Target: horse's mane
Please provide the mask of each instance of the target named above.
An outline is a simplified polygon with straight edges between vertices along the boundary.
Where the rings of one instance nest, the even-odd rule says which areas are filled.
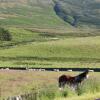
[[[89,71],[87,69],[86,71],[78,75],[78,76],[82,76],[80,77],[84,76],[83,77],[87,75]]]
[[[82,73],[74,77],[76,77],[76,82],[82,82],[82,79],[83,81],[86,77],[86,76],[89,72],[89,70],[87,70]]]

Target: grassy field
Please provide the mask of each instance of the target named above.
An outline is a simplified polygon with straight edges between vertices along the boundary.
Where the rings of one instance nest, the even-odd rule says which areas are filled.
[[[100,29],[99,31],[100,23],[99,3],[100,4],[99,0],[95,0],[91,1],[91,0],[86,1],[80,0],[81,1],[75,0],[61,0],[63,1],[57,0],[0,0],[0,26],[7,30],[11,36],[11,41],[5,41],[1,38],[2,36],[2,31],[0,34],[0,67],[22,67],[33,68],[37,67],[46,68],[73,68],[71,67],[78,68],[100,68]],[[49,100],[48,96],[49,92],[48,90],[53,88],[54,90],[52,94],[55,100],[66,100],[64,99],[73,100],[95,100],[96,98],[100,98],[100,85],[99,87],[100,79],[99,81],[100,73],[90,73],[90,79],[82,85],[81,91],[77,91],[81,94],[78,97],[77,93],[65,90],[63,93],[58,91],[57,82],[58,76],[64,73],[69,74],[76,74],[78,73],[58,72],[42,72],[20,71],[16,71],[0,70],[0,100],[7,97],[26,93],[31,92],[36,89],[44,88],[48,87],[46,95],[45,89],[42,94],[43,96],[42,100]],[[72,96],[72,98],[69,97]]]
[[[100,67],[100,39],[99,32],[97,31],[93,31],[89,32],[89,31],[84,32],[78,31],[71,31],[64,33],[55,33],[57,32],[52,33],[52,30],[50,34],[50,32],[34,32],[33,30],[27,29],[12,28],[8,28],[9,31],[12,37],[12,40],[10,41],[0,41],[0,66],[3,67],[44,67],[42,68],[47,67],[89,67],[93,68]],[[76,32],[78,33],[75,33]]]
[[[31,71],[10,71],[4,70],[0,71],[0,94],[1,100],[3,99],[1,98],[5,98],[9,96],[13,96],[22,94],[29,93],[35,90],[36,89],[46,89],[48,95],[49,91],[53,91],[49,93],[51,93],[51,95],[55,95],[55,100],[66,100],[64,99],[73,100],[75,97],[76,99],[74,100],[94,100],[92,99],[100,98],[99,91],[100,93],[100,85],[99,87],[100,79],[99,81],[100,74],[98,73],[90,72],[90,76],[88,80],[89,81],[84,81],[84,82],[80,89],[82,91],[78,92],[80,93],[79,97],[74,91],[71,91],[67,90],[67,87],[64,91],[66,92],[62,92],[58,90],[58,85],[57,81],[59,76],[63,74],[74,75],[76,75],[80,72],[41,72],[33,71],[35,72]],[[68,95],[63,95],[64,93],[68,93]],[[45,95],[42,93],[45,97],[47,95]],[[89,94],[88,96],[86,95]],[[91,82],[91,86],[90,84]],[[71,99],[70,97],[71,95]],[[49,98],[48,100],[50,100]]]
[[[80,96],[76,96],[75,98],[75,96],[67,98],[67,100],[95,100],[99,98],[100,98],[100,93],[96,93],[98,94],[87,94]],[[66,98],[57,98],[54,100],[66,100]]]
[[[98,5],[100,2],[96,0],[93,0],[93,2],[90,0],[84,2],[81,0],[80,1],[76,0],[75,1],[71,0],[62,0],[61,2],[58,0],[19,0],[19,3],[17,0],[13,1],[9,0],[4,1],[0,0],[0,27],[3,27],[9,31],[12,37],[12,41],[1,41],[0,39],[0,66],[3,67],[99,67],[100,65],[100,35],[99,28],[97,29],[99,26],[98,21],[99,23],[99,12],[98,14],[99,9]],[[59,16],[55,10],[55,5],[60,4],[61,15],[63,13],[68,17],[65,22],[60,16]],[[80,19],[78,23],[80,27],[72,27],[71,22],[75,20],[74,16],[80,16]],[[81,28],[80,26],[82,23],[83,27]],[[91,7],[93,9],[91,9],[87,7]],[[94,22],[91,21],[96,21]],[[89,27],[91,26],[92,28]]]

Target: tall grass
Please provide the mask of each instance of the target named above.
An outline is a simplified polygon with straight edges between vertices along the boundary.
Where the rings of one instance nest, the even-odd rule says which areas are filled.
[[[89,80],[82,83],[77,90],[78,95],[83,95],[84,94],[91,93],[95,94],[96,92],[100,92],[100,80],[96,79],[89,79]]]
[[[85,37],[69,38],[64,38],[66,39],[61,38],[57,40],[55,40],[49,41],[50,37],[48,37],[48,40],[46,41],[47,38],[43,37],[41,40],[41,36],[39,33],[37,36],[37,41],[32,42],[28,42],[28,44],[24,45],[23,44],[17,45],[14,46],[14,47],[7,49],[0,50],[0,56],[1,62],[0,64],[3,66],[9,66],[7,65],[15,66],[19,66],[44,67],[99,67],[100,65],[100,38],[99,36],[95,37],[89,37],[83,38]],[[30,36],[31,37],[36,40],[35,36],[33,36],[37,34],[33,33],[33,35],[30,31],[30,35],[25,34],[27,31],[23,31],[23,36],[22,34],[23,39],[18,37],[22,35],[16,36],[14,37],[17,42],[17,38],[19,38],[18,42],[19,41],[21,41],[25,40],[26,42],[26,37]],[[44,38],[45,41],[42,41],[43,39]],[[39,38],[41,41],[38,41]],[[16,35],[18,34],[13,33]],[[26,35],[24,37],[24,34]],[[46,62],[46,66],[45,64]],[[10,64],[7,64],[8,63]]]
[[[79,73],[69,72],[42,72],[24,71],[26,72],[18,71],[1,71],[0,74],[0,80],[1,88],[0,86],[1,92],[1,97],[5,97],[5,98],[9,96],[15,96],[22,95],[26,94],[26,95],[30,93],[30,97],[29,95],[30,98],[32,94],[33,96],[35,92],[36,93],[38,98],[39,98],[46,100],[45,98],[49,98],[47,100],[51,98],[53,98],[50,100],[55,100],[53,99],[59,100],[63,100],[63,97],[66,100],[66,99],[71,100],[71,96],[73,99],[74,97],[77,98],[83,97],[85,98],[85,95],[90,94],[97,95],[95,94],[100,93],[100,88],[99,83],[100,85],[99,73],[93,73],[95,72],[88,74],[90,75],[89,79],[85,80],[79,87],[77,91],[73,91],[71,88],[66,85],[66,86],[63,91],[60,91],[58,87],[57,80],[58,76],[65,73],[71,75],[75,75]],[[89,98],[91,97],[92,98],[92,95],[89,95]],[[97,96],[99,99],[100,95]],[[77,100],[82,100],[80,99],[74,99]],[[62,98],[60,99],[55,99],[57,98]],[[85,100],[87,100],[86,99],[82,99]],[[92,99],[88,99],[91,100],[93,100]],[[11,91],[13,92],[10,92]]]
[[[84,96],[88,94],[95,94],[100,92],[100,87],[99,83],[100,85],[100,80],[96,79],[97,80],[93,79],[88,79],[90,80],[85,81],[80,85],[76,91],[72,90],[70,87],[66,86],[67,87],[63,90],[62,91],[58,90],[58,88],[57,87],[53,88],[51,86],[48,88],[46,88],[40,92],[39,91],[39,96],[40,100],[54,100],[56,98],[66,98],[66,99],[70,97],[72,97],[83,96],[84,94]],[[88,100],[86,99],[85,99],[83,100]]]

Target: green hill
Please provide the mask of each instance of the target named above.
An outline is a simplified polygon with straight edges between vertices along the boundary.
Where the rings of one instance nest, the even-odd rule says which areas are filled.
[[[93,26],[100,27],[100,0],[57,0],[55,1],[55,5],[54,9],[56,13],[60,18],[69,23],[73,26]]]
[[[0,29],[0,66],[19,67],[52,67],[99,67],[100,65],[100,33],[99,29],[96,28],[100,28],[100,17],[99,8],[100,1],[98,0],[65,0],[0,0],[0,27],[4,27]]]
[[[67,27],[74,26],[86,26],[100,27],[100,5],[100,0],[0,0],[0,26],[11,26],[24,27],[28,27],[45,28],[50,28],[59,29],[59,28],[63,29]]]
[[[53,8],[55,4],[54,3],[52,0],[3,0],[5,1],[1,0],[0,1],[0,25],[3,26],[13,26],[29,28],[27,27],[31,28],[32,27],[39,28],[55,28],[66,27],[66,24],[68,27],[68,24],[67,24],[57,16]]]

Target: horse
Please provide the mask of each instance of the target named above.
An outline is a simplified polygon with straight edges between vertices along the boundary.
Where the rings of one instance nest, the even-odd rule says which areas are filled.
[[[59,77],[58,82],[59,88],[60,90],[65,87],[66,84],[71,87],[72,87],[73,90],[76,90],[77,89],[79,84],[81,84],[83,80],[88,78],[88,76],[89,70],[87,70],[82,73],[76,76],[62,75]]]

